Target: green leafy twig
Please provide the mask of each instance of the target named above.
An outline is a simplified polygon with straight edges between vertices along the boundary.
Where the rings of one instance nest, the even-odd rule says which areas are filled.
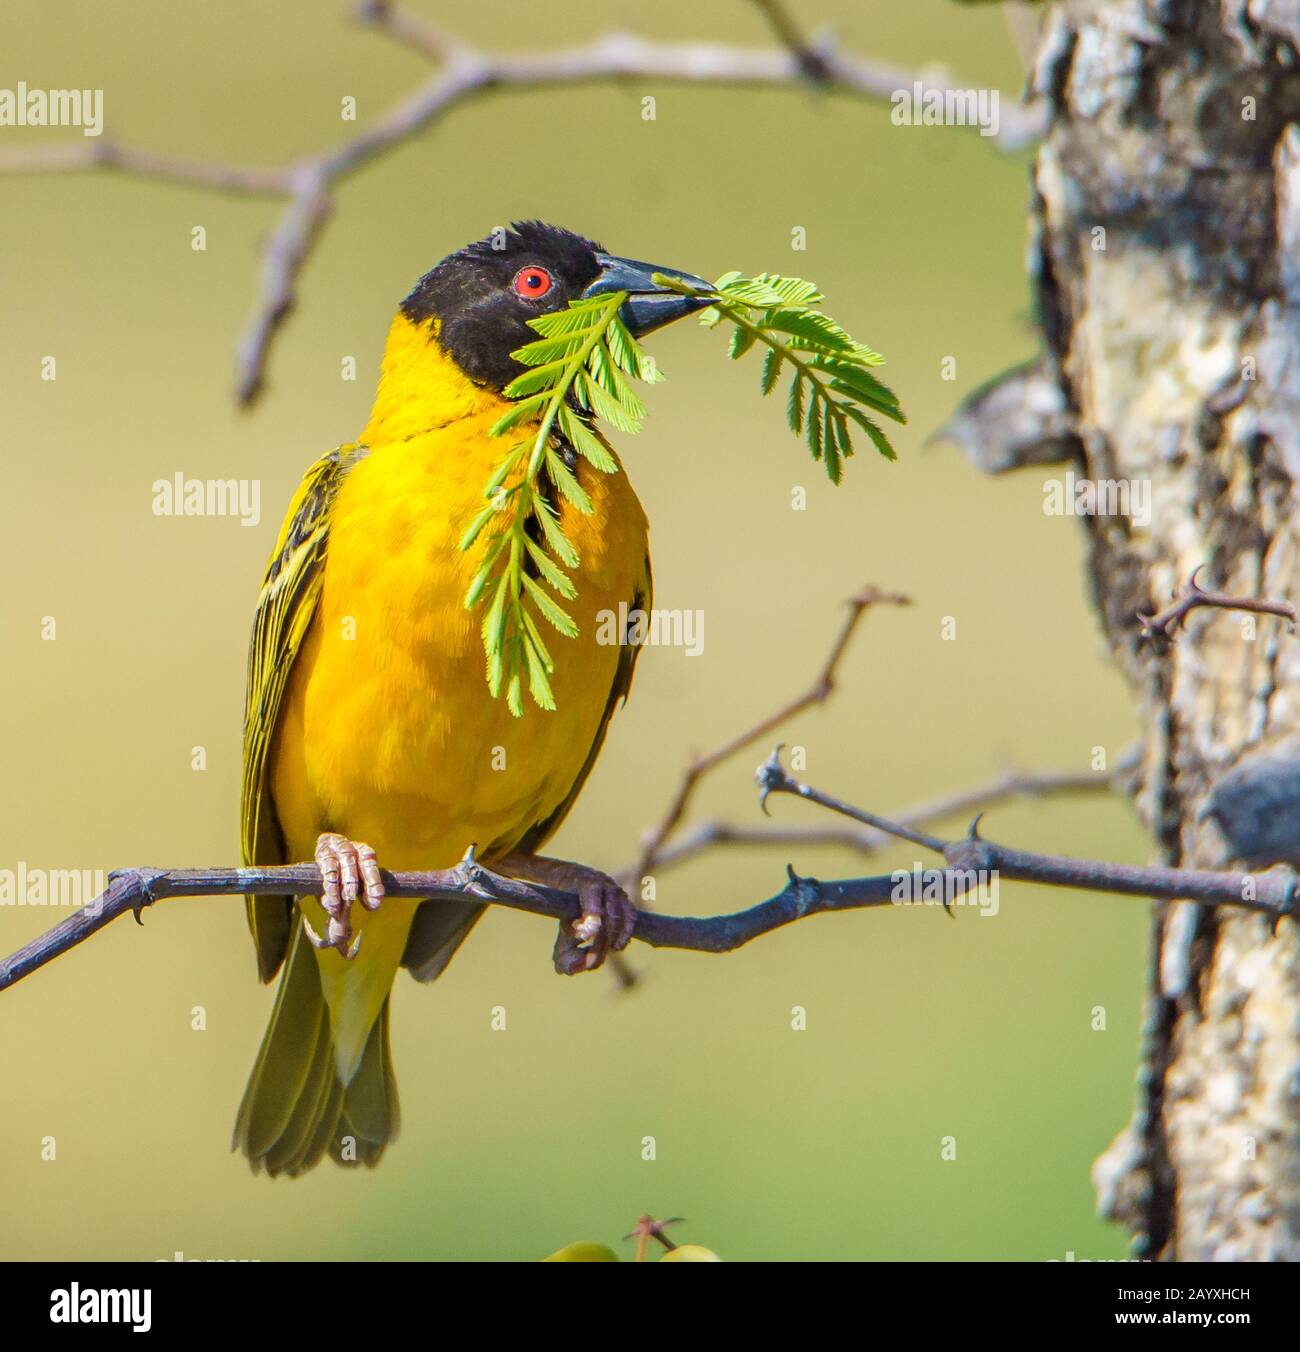
[[[504,689],[511,714],[521,716],[523,679],[539,708],[555,709],[550,677],[555,667],[541,632],[540,617],[567,638],[577,635],[576,622],[551,593],[570,601],[577,593],[565,569],[576,567],[580,558],[561,527],[557,503],[545,493],[544,482],[580,512],[590,514],[593,506],[568,457],[577,454],[602,473],[617,473],[618,463],[589,423],[594,416],[625,432],[638,432],[646,411],[626,379],[629,375],[652,383],[663,378],[618,315],[628,294],[617,292],[572,302],[569,308],[529,321],[542,336],[511,354],[529,368],[504,390],[516,403],[490,430],[498,437],[537,417],[534,435],[513,444],[483,491],[488,501],[461,538],[460,548],[467,551],[495,519],[503,523],[491,535],[464,602],[470,610],[489,597],[482,627],[489,687],[495,697]]]
[[[576,455],[604,474],[617,472],[619,465],[591,424],[596,417],[622,432],[638,432],[646,412],[627,377],[654,383],[664,379],[619,316],[628,293],[618,292],[572,302],[568,308],[529,321],[541,336],[511,354],[528,369],[504,390],[515,404],[490,430],[501,437],[536,418],[533,435],[514,441],[483,491],[486,503],[459,541],[465,551],[495,524],[464,602],[469,610],[487,601],[482,626],[489,688],[496,697],[504,690],[510,712],[520,717],[524,679],[535,703],[544,710],[556,708],[550,678],[555,666],[541,633],[541,619],[567,638],[577,635],[577,625],[561,603],[577,595],[567,570],[576,567],[580,558],[560,525],[558,497],[588,515],[593,506],[576,473]],[[758,344],[767,348],[761,375],[761,392],[770,394],[788,366],[787,421],[838,484],[845,459],[853,455],[851,423],[865,432],[880,454],[893,461],[896,454],[872,412],[901,423],[906,420],[895,395],[872,371],[884,362],[879,353],[856,340],[819,308],[824,298],[815,285],[801,279],[765,274],[750,278],[732,271],[705,290],[661,274],[654,281],[667,289],[713,301],[700,317],[710,329],[725,320],[732,325],[730,356],[736,360]]]
[[[819,307],[824,298],[815,285],[798,278],[767,274],[749,278],[733,271],[721,277],[707,293],[669,276],[656,276],[656,283],[685,294],[715,296],[715,304],[701,314],[701,323],[712,329],[725,319],[733,325],[729,355],[737,360],[757,344],[767,347],[759,385],[764,396],[774,389],[787,365],[792,369],[787,399],[787,421],[795,435],[803,434],[815,459],[822,462],[831,481],[839,484],[844,460],[854,454],[850,424],[857,424],[884,458],[897,458],[887,436],[868,410],[900,423],[907,421],[895,394],[871,372],[885,361],[879,353],[853,338]]]

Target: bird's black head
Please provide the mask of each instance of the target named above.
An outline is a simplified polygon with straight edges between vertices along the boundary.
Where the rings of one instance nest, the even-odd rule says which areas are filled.
[[[527,323],[540,314],[563,309],[579,297],[624,290],[630,293],[621,317],[638,337],[709,303],[664,290],[653,282],[654,272],[676,276],[700,287],[708,286],[701,279],[672,269],[609,256],[599,245],[573,232],[534,220],[503,228],[447,257],[421,279],[402,303],[402,312],[415,325],[437,321],[439,345],[474,382],[502,391],[524,368],[509,354],[539,336]]]

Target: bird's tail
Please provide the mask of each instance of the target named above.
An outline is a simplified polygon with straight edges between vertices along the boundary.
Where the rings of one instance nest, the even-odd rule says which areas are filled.
[[[389,1044],[389,1001],[385,998],[380,1016],[375,1019],[355,1074],[346,1085],[339,1079],[328,1013],[315,955],[300,926],[296,926],[269,1024],[238,1113],[233,1144],[247,1156],[254,1171],[295,1176],[313,1168],[328,1151],[338,1164],[374,1166],[399,1129],[399,1106]]]

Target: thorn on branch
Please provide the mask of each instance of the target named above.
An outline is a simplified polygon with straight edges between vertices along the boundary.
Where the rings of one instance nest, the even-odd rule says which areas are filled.
[[[471,844],[467,849],[465,855],[454,870],[468,894],[490,900],[494,896],[489,880],[493,877],[476,858],[476,844]]]
[[[816,878],[809,876],[801,876],[795,870],[792,864],[786,863],[788,890],[793,894],[800,918],[806,914],[818,899],[821,889],[821,884]]]
[[[153,905],[157,899],[153,893],[151,885],[155,880],[163,875],[164,870],[145,868],[109,871],[106,881],[112,886],[120,880],[125,880],[124,890],[132,896],[130,909],[137,925],[143,927],[142,913],[145,907]]]
[[[976,833],[946,845],[942,851],[946,864],[953,870],[964,872],[989,872],[996,868],[996,848]]]
[[[765,815],[770,815],[767,803],[769,795],[775,792],[793,792],[797,790],[797,784],[787,773],[781,760],[781,753],[784,744],[778,743],[768,757],[755,771],[755,780],[760,789],[759,806]]]

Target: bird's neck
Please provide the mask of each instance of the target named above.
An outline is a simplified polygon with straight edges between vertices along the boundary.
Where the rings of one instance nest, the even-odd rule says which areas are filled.
[[[475,384],[442,348],[438,340],[437,323],[415,325],[400,311],[389,329],[375,401],[361,441],[371,447],[403,439],[479,414],[498,411],[503,413],[511,406],[494,391]]]

